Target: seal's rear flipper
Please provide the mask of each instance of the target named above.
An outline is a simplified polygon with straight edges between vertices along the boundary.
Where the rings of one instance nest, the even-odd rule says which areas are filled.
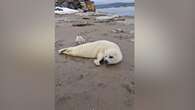
[[[66,48],[58,50],[59,55],[60,54],[64,54],[62,53],[68,49]]]
[[[57,51],[59,52],[57,53],[61,54],[65,54],[70,55],[71,53],[71,49],[73,48],[64,48]]]

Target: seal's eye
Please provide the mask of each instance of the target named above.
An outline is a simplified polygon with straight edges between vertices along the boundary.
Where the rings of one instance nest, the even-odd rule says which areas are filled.
[[[110,56],[108,57],[112,59],[113,57],[114,56]]]

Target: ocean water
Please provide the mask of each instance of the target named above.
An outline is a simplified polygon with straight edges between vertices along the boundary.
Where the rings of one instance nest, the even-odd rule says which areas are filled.
[[[97,9],[98,12],[104,12],[110,14],[116,14],[122,16],[134,16],[135,11],[135,7],[134,6],[130,6],[128,7],[119,7],[107,8]]]

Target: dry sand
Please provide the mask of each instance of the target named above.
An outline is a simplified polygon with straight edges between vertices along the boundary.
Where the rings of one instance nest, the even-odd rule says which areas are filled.
[[[83,16],[73,15],[56,15],[55,55],[56,63],[56,70],[55,74],[56,80],[56,110],[133,110],[133,106],[135,93],[134,70],[134,43],[132,39],[134,39],[134,32],[133,34],[134,26],[134,17],[123,17],[126,21],[115,21],[104,23],[95,23],[95,16],[89,16],[83,20]],[[57,50],[62,48],[77,45],[74,43],[77,34],[81,34],[87,41],[106,40],[112,41],[118,44],[122,51],[124,57],[123,61],[119,64],[115,65],[102,65],[98,67],[93,64],[93,59],[86,59],[67,56],[62,55],[58,55]],[[86,21],[93,24],[88,26],[78,27],[71,26],[73,24]],[[117,33],[111,31],[118,28],[122,29],[125,32]]]

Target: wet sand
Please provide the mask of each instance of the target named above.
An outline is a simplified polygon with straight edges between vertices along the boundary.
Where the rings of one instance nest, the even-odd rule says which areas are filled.
[[[55,74],[56,82],[56,96],[55,105],[56,110],[133,110],[133,106],[135,94],[134,68],[134,41],[133,43],[134,35],[134,17],[123,17],[126,21],[114,21],[103,23],[95,23],[95,16],[88,16],[83,19],[83,16],[75,15],[56,15],[56,21],[55,50],[56,70]],[[116,65],[102,65],[98,67],[93,64],[93,59],[88,59],[73,57],[62,55],[58,55],[57,50],[62,48],[76,45],[75,40],[77,34],[81,34],[87,41],[87,42],[99,40],[108,40],[117,43],[120,47],[123,54],[124,58],[122,62]],[[87,22],[94,25],[80,27],[72,26],[74,23]],[[121,28],[124,32],[113,32],[112,30]]]

